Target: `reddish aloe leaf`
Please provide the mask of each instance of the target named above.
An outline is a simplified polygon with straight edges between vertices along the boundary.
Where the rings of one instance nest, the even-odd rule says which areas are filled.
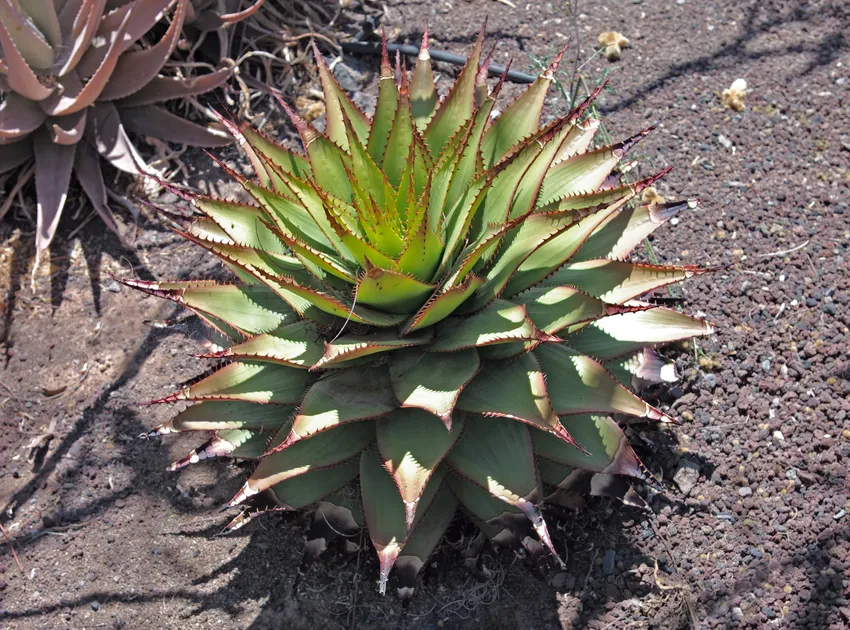
[[[0,174],[15,169],[23,164],[33,156],[32,143],[29,137],[23,139],[9,144],[0,144]]]
[[[3,25],[3,30],[30,67],[43,71],[50,69],[55,61],[55,54],[53,48],[31,19],[24,13],[11,0],[0,0],[0,21]],[[3,49],[7,47],[6,41],[3,41]]]
[[[12,90],[33,101],[40,101],[51,95],[53,89],[43,86],[15,44],[4,22],[0,19],[0,45],[4,52],[5,64],[8,68],[5,79]],[[10,7],[9,0],[1,0]]]
[[[150,105],[169,100],[188,97],[208,92],[224,84],[232,75],[233,69],[227,66],[210,73],[195,77],[183,78],[162,77],[158,76],[149,81],[140,89],[116,103],[120,108],[146,105]]]
[[[249,17],[259,10],[262,5],[264,0],[257,0],[254,4],[238,12],[222,14],[214,10],[208,10],[202,11],[191,21],[187,20],[193,27],[203,31],[214,31],[241,21]]]
[[[106,0],[67,0],[59,13],[59,21],[66,38],[60,51],[58,76],[62,77],[74,70],[84,54],[89,50],[92,38],[98,29],[103,27],[105,22],[109,21],[107,33],[118,28],[129,10],[129,4],[123,9],[108,16],[103,16]],[[100,47],[105,50],[105,46]]]
[[[120,237],[120,233],[111,210],[108,205],[106,189],[101,170],[98,156],[92,147],[85,142],[81,142],[76,145],[76,154],[74,166],[74,172],[88,198],[95,210],[107,226]]]
[[[180,36],[189,0],[177,0],[177,6],[168,28],[159,42],[143,50],[125,53],[119,58],[111,77],[99,96],[99,100],[113,100],[125,97],[139,90],[156,77],[173,52]]]
[[[151,135],[167,141],[201,147],[213,147],[224,146],[232,142],[231,137],[224,132],[209,126],[203,126],[179,117],[160,107],[148,105],[144,106],[124,108],[120,110],[121,122],[126,130],[142,135]]]
[[[57,90],[49,97],[44,102],[45,111],[52,115],[60,116],[74,113],[92,105],[98,98],[109,81],[122,52],[121,46],[128,34],[127,31],[134,12],[130,12],[118,29],[107,36],[108,44],[107,52],[93,74],[89,75],[81,70],[82,63],[85,62],[85,56],[76,70],[64,76],[62,82],[65,89],[61,91]],[[83,83],[82,78],[88,79]],[[75,79],[71,78],[79,74]]]
[[[74,146],[53,144],[47,131],[43,128],[38,130],[32,135],[35,160],[35,174],[37,197],[37,222],[36,245],[39,250],[45,250],[49,245],[55,233],[66,200],[75,153]]]
[[[96,104],[87,111],[86,121],[85,138],[97,151],[100,155],[118,169],[131,174],[136,175],[146,170],[146,166],[127,136],[120,119],[118,111],[113,104],[104,102]]]
[[[48,119],[46,126],[50,133],[52,141],[57,144],[68,145],[73,145],[78,143],[83,137],[87,116],[87,110],[85,109],[79,112],[67,116],[57,117],[52,117]]]
[[[0,144],[6,144],[13,140],[27,136],[41,125],[46,120],[46,115],[36,103],[29,99],[25,98],[14,92],[4,93],[3,100],[0,104]]]

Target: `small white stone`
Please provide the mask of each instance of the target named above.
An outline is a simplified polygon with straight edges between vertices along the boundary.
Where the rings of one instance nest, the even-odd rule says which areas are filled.
[[[784,442],[785,438],[781,431],[777,430],[773,432],[773,439],[779,442]]]

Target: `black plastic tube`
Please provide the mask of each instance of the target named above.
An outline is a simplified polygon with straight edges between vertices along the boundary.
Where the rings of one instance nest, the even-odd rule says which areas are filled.
[[[364,54],[381,55],[381,43],[374,42],[351,41],[353,42],[341,42],[341,46],[346,52]],[[438,50],[428,49],[432,60],[463,66],[467,61],[466,57]],[[416,46],[401,44],[388,43],[387,48],[390,53],[398,52],[409,57],[417,57],[420,49]],[[513,82],[527,84],[533,83],[537,77],[526,73],[510,70],[507,74],[507,80]],[[501,76],[505,71],[505,67],[497,64],[490,64],[488,68],[489,76]]]

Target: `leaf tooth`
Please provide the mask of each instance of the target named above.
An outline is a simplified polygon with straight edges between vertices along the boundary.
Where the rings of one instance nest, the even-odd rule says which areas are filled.
[[[242,503],[253,496],[258,494],[260,492],[250,487],[249,482],[246,481],[236,494],[228,503],[225,507],[234,507]]]

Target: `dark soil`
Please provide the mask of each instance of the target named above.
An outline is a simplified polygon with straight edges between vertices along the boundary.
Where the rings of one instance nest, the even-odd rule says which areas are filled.
[[[575,24],[561,2],[517,2],[515,10],[494,0],[447,3],[386,2],[390,33],[414,43],[427,20],[437,48],[463,53],[488,13],[487,41],[499,41],[498,62],[513,56],[515,68],[532,69],[531,56],[550,59],[571,34],[587,61],[600,31],[619,30],[633,42],[616,65],[597,55],[581,69],[591,84],[608,71],[616,93],[600,97],[611,135],[621,139],[657,120],[662,122],[640,149],[653,167],[676,167],[660,186],[662,196],[699,196],[703,205],[657,232],[651,244],[660,260],[718,267],[685,285],[686,311],[706,314],[720,330],[694,347],[672,349],[685,379],[659,400],[683,421],[670,431],[642,427],[633,437],[641,455],[666,488],[649,496],[655,517],[603,500],[591,500],[578,515],[551,515],[557,546],[570,552],[566,572],[547,561],[535,568],[508,552],[484,547],[474,575],[459,560],[467,542],[442,546],[427,567],[406,617],[395,598],[376,595],[377,566],[367,540],[353,553],[328,552],[293,590],[305,524],[299,517],[262,519],[229,538],[211,539],[228,517],[216,513],[245,477],[234,464],[197,465],[172,475],[164,467],[197,444],[178,437],[157,444],[136,437],[165,419],[170,410],[137,404],[170,392],[203,369],[203,362],[187,357],[203,340],[192,319],[164,328],[142,322],[184,317],[171,306],[119,287],[110,277],[201,277],[222,273],[211,259],[151,222],[125,228],[136,249],[124,248],[94,220],[72,242],[59,243],[30,288],[33,237],[3,223],[2,332],[4,342],[0,380],[0,519],[5,531],[0,558],[0,626],[7,628],[587,628],[846,628],[850,622],[850,331],[850,194],[849,8],[842,0],[802,2],[655,0],[583,4]],[[718,94],[740,76],[750,84],[744,113],[723,110]],[[42,436],[42,446],[29,461],[31,440]],[[564,110],[564,100],[553,96],[552,112]],[[59,232],[69,235],[75,223],[66,219]],[[373,58],[350,64],[372,69]],[[367,99],[374,88],[360,78]]]

